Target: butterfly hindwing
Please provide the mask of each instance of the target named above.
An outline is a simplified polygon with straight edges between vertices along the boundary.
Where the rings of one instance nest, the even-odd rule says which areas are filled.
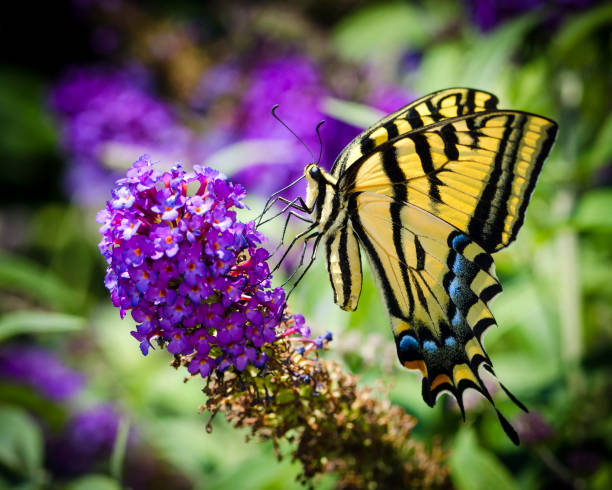
[[[483,333],[496,322],[489,308],[490,301],[502,290],[496,277],[492,257],[466,235],[447,223],[406,202],[397,202],[392,198],[377,193],[363,192],[351,197],[356,213],[352,219],[354,229],[364,249],[390,317],[400,361],[407,368],[420,370],[423,376],[423,398],[432,407],[440,394],[446,392],[454,396],[462,409],[463,394],[468,387],[474,389],[494,403],[479,373],[480,366],[493,370],[491,362],[482,344]],[[501,423],[512,439],[517,440],[513,430],[498,411]],[[399,220],[391,218],[389,208],[396,205],[400,208]]]
[[[423,97],[409,104],[384,118],[356,137],[344,150],[338,157],[333,165],[332,174],[337,177],[341,175],[356,161],[363,156],[369,154],[378,146],[396,137],[417,129],[437,122],[449,118],[496,109],[498,99],[492,94],[478,90],[466,88],[452,88],[438,91]]]
[[[446,337],[456,334],[467,341],[475,336],[479,345],[483,332],[495,322],[488,306],[493,297],[501,291],[490,255],[466,236],[447,223],[408,203],[400,203],[400,220],[393,220],[388,213],[389,206],[397,203],[391,198],[375,193],[360,193],[352,198],[358,214],[352,221],[357,235],[366,252],[386,305],[393,318],[393,326],[396,337],[404,330],[415,330],[418,339],[434,340],[439,343]],[[482,360],[489,362],[485,353],[474,348],[468,352],[467,359],[476,369]]]

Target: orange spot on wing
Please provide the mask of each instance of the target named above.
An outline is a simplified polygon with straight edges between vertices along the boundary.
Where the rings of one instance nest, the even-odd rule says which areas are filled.
[[[416,369],[420,370],[424,377],[427,377],[427,368],[423,360],[418,360],[416,361],[408,361],[404,362],[404,366],[409,369]]]
[[[448,375],[443,374],[441,374],[435,377],[431,384],[431,390],[433,390],[442,384],[447,383],[452,385],[452,382]]]

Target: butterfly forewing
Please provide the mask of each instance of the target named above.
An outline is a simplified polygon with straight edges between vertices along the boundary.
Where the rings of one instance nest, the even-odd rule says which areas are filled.
[[[364,155],[371,153],[376,147],[398,136],[445,119],[496,109],[498,98],[487,92],[466,88],[452,88],[438,91],[423,97],[413,102],[384,118],[355,138],[338,157],[333,166],[332,173],[337,177],[341,175],[356,161]]]
[[[433,125],[395,138],[378,147],[375,151],[355,162],[347,172],[341,176],[341,187],[345,193],[368,191],[381,193],[415,205],[464,231],[488,252],[494,252],[508,245],[516,236],[523,222],[525,211],[543,162],[552,145],[556,131],[556,124],[548,119],[523,112],[507,111],[496,111],[445,120]]]

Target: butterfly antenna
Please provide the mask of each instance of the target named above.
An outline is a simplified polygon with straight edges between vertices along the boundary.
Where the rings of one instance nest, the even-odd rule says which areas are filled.
[[[280,118],[276,113],[276,111],[279,106],[280,105],[276,104],[272,107],[271,112],[272,116],[286,128],[307,150],[310,154],[312,159],[313,162],[314,160],[314,155],[312,151],[298,135],[282,120]]]
[[[323,145],[321,136],[320,131],[321,126],[325,123],[325,120],[321,120],[316,127],[316,133],[319,141],[320,149],[318,158],[316,162],[317,166],[319,164],[322,156]]]

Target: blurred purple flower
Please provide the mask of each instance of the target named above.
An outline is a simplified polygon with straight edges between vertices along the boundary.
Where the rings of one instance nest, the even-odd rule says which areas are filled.
[[[392,113],[404,106],[415,98],[405,90],[397,86],[388,84],[376,84],[371,90],[366,98],[365,103],[370,106],[378,109],[386,113]]]
[[[512,1],[498,0],[465,0],[466,5],[474,21],[483,31],[487,31],[508,20],[520,14],[528,12],[546,6],[551,7],[572,9],[583,8],[593,3],[592,0],[555,0],[551,1],[541,0],[516,0]]]
[[[359,129],[325,116],[321,108],[324,98],[332,94],[325,84],[317,66],[305,56],[290,56],[266,61],[253,69],[250,75],[251,83],[243,97],[243,104],[240,110],[242,115],[239,119],[242,123],[241,138],[272,138],[286,141],[295,148],[290,153],[294,156],[281,164],[273,164],[265,159],[257,164],[234,175],[233,180],[243,185],[250,191],[266,196],[293,181],[301,175],[304,167],[312,158],[292,134],[270,115],[272,105],[279,104],[277,113],[287,124],[315,153],[315,159],[320,145],[315,130],[317,124],[324,119],[328,122],[320,128],[323,145],[323,153],[321,159],[323,166],[329,168],[340,150],[355,136],[359,133]],[[290,196],[303,194],[305,188],[303,183],[286,195]]]
[[[233,63],[222,63],[207,69],[199,83],[190,98],[191,106],[197,109],[203,110],[207,109],[210,105],[218,99],[225,96],[235,96],[240,92],[242,75],[241,71],[237,64]]]
[[[270,109],[273,104],[277,104],[287,112],[283,116],[286,123],[298,134],[304,134],[303,138],[307,143],[316,142],[316,136],[313,130],[321,118],[318,104],[321,98],[329,94],[315,65],[305,57],[295,56],[290,56],[267,61],[255,68],[251,74],[251,83],[243,98],[243,110],[245,114],[243,133],[244,137],[274,137],[283,138],[287,137],[287,131],[274,119],[270,117]]]
[[[490,30],[499,24],[517,15],[539,7],[546,2],[543,0],[518,0],[510,2],[501,0],[465,0],[475,23],[484,31]]]
[[[407,50],[402,56],[399,63],[401,68],[404,72],[411,72],[415,71],[420,67],[423,56],[423,51]]]
[[[526,444],[536,444],[545,442],[554,436],[554,429],[539,412],[530,412],[528,413],[522,413],[515,419],[513,424],[522,441]]]
[[[0,376],[13,382],[27,385],[49,399],[59,401],[73,397],[80,391],[84,383],[84,376],[68,367],[63,362],[50,352],[39,347],[21,346],[4,346],[0,352]]]
[[[127,167],[130,162],[124,153],[133,153],[134,148],[153,148],[161,154],[179,154],[187,158],[191,135],[188,130],[179,125],[171,109],[148,92],[145,87],[146,76],[133,70],[121,72],[98,69],[73,69],[54,88],[50,97],[51,106],[59,114],[62,125],[64,147],[70,156],[71,166],[68,172],[66,184],[71,195],[79,202],[92,204],[99,203],[103,194],[98,192],[109,187],[117,176],[111,167],[118,168]]]
[[[284,293],[281,288],[271,291],[266,251],[258,246],[264,237],[254,229],[254,222],[238,223],[234,209],[245,207],[241,202],[245,194],[241,186],[229,183],[216,171],[195,166],[193,173],[187,173],[178,165],[167,172],[157,171],[146,154],[138,160],[112,191],[113,198],[97,216],[103,238],[98,247],[108,263],[106,283],[114,305],[119,307],[122,318],[130,310],[137,325],[132,334],[140,343],[142,353],[146,355],[153,339],[158,338],[171,353],[185,356],[189,359],[188,371],[206,377],[216,369],[223,370],[231,366],[240,371],[262,359],[261,347],[276,340],[275,327],[279,324],[284,306]],[[245,328],[250,332],[257,325],[257,336],[244,336]],[[125,234],[126,222],[135,231]]]
[[[113,407],[106,405],[100,405],[83,411],[73,416],[66,424],[61,434],[49,440],[46,454],[48,459],[47,463],[49,467],[55,474],[68,475],[75,475],[89,471],[98,463],[106,463],[110,457],[117,433],[119,422],[119,416]]]
[[[315,129],[320,120],[326,120],[320,131],[323,148],[320,164],[329,169],[338,155],[351,140],[363,130],[335,119],[323,113],[324,98],[332,96],[350,99],[350,95],[332,93],[325,83],[319,67],[308,58],[296,55],[266,61],[254,68],[250,74],[251,82],[243,97],[243,103],[237,120],[243,123],[239,131],[242,138],[271,138],[285,141],[292,146],[291,156],[283,163],[273,163],[262,158],[261,162],[237,173],[232,179],[246,187],[249,191],[266,196],[292,182],[302,175],[303,168],[312,158],[292,134],[270,115],[273,104],[280,105],[277,113],[318,157],[319,141]],[[366,97],[364,102],[385,112],[392,112],[411,100],[410,94],[393,85],[374,84],[374,88]],[[286,193],[286,198],[304,194],[306,184],[302,182]]]

